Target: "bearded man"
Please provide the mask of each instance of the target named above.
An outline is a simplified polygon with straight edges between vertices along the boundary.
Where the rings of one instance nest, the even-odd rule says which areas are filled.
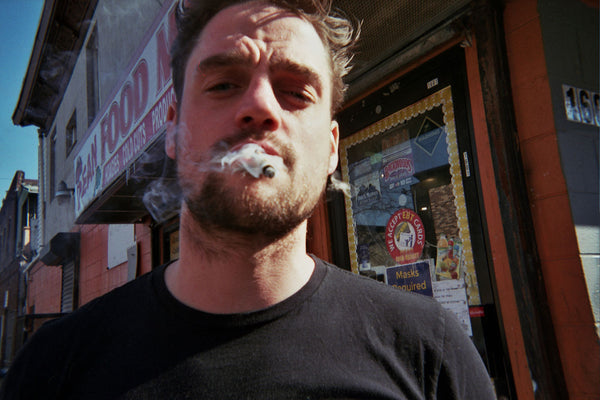
[[[166,154],[175,160],[183,197],[180,216],[180,258],[90,303],[70,315],[42,327],[14,363],[4,385],[2,399],[478,399],[494,399],[493,390],[482,360],[456,320],[432,299],[398,290],[351,274],[306,253],[306,222],[322,195],[328,178],[337,167],[339,130],[334,115],[343,101],[343,77],[349,69],[350,50],[355,34],[349,21],[330,12],[330,4],[318,1],[195,1],[179,6],[179,33],[172,50],[173,81],[177,102],[169,108]],[[253,145],[259,157],[273,162],[271,173],[254,175],[234,162],[214,169],[210,166],[224,152],[232,154]]]

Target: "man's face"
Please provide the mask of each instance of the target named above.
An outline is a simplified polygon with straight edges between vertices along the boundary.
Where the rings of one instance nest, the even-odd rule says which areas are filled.
[[[306,219],[314,208],[324,188],[327,177],[337,166],[338,126],[331,118],[331,72],[328,54],[312,25],[287,11],[255,2],[225,8],[207,24],[190,56],[185,72],[185,84],[178,113],[172,107],[169,118],[178,125],[167,134],[167,154],[177,159],[179,180],[187,207],[196,220],[204,226],[221,228],[249,233],[262,233],[268,235],[282,235]],[[262,176],[257,179],[246,173],[210,170],[208,162],[223,147],[234,149],[248,143],[257,143],[269,154],[282,157],[284,165],[272,179]]]

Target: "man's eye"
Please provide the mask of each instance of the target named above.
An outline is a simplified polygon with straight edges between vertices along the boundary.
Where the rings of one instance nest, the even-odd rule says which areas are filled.
[[[209,86],[207,90],[207,91],[212,92],[222,92],[234,89],[238,86],[230,82],[221,82],[223,83],[219,83]]]
[[[306,101],[310,101],[310,97],[303,92],[294,91],[290,91],[289,94],[301,100]]]
[[[285,89],[281,92],[288,96],[292,97],[295,101],[299,101],[303,103],[312,103],[314,102],[314,98],[310,93],[305,90],[289,89]]]

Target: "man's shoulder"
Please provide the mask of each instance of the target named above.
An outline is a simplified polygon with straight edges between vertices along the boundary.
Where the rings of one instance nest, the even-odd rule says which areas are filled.
[[[326,262],[322,262],[327,270],[327,279],[324,280],[325,290],[330,296],[335,298],[335,302],[341,302],[351,307],[387,317],[398,321],[403,320],[411,320],[413,325],[443,324],[446,317],[446,312],[437,301],[430,297],[396,288],[371,278],[360,275],[344,270]]]
[[[20,350],[5,379],[0,398],[9,398],[17,392],[28,398],[61,398],[60,391],[70,377],[83,373],[90,364],[109,356],[115,358],[113,343],[128,343],[129,332],[147,321],[156,311],[156,296],[152,295],[154,288],[153,279],[155,272],[142,276],[91,301],[71,313],[45,323],[31,336]],[[113,351],[112,355],[105,353]],[[124,348],[120,345],[117,350]]]
[[[45,337],[56,338],[57,336],[68,337],[69,332],[74,332],[78,336],[106,330],[112,324],[119,323],[122,318],[131,318],[133,311],[139,311],[147,307],[149,302],[154,301],[151,293],[153,289],[153,271],[114,289],[90,301],[72,312],[61,317],[45,323],[36,333],[38,341]],[[58,330],[60,334],[56,335]]]
[[[357,295],[361,297],[370,296],[379,300],[395,302],[399,301],[405,303],[419,305],[428,308],[432,307],[439,308],[439,303],[431,298],[422,295],[407,291],[398,289],[369,277],[357,274],[341,268],[327,262],[323,261],[323,265],[327,270],[329,284],[336,290],[340,290],[351,295]]]

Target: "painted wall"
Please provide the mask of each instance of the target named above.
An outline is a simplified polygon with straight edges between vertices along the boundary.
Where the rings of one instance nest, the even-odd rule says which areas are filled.
[[[506,2],[505,16],[505,33],[517,129],[529,195],[542,271],[545,283],[564,374],[570,399],[587,400],[600,397],[600,349],[581,261],[575,226],[580,214],[571,212],[577,205],[570,195],[570,190],[575,188],[572,175],[573,162],[564,163],[566,153],[559,145],[560,137],[567,133],[561,124],[555,124],[557,113],[556,101],[552,91],[556,77],[552,75],[552,57],[546,55],[545,41],[537,0],[511,0]],[[561,16],[570,24],[576,23],[565,10],[583,5],[576,1],[559,1]],[[565,47],[577,47],[577,41],[567,43],[563,42],[552,44],[566,51]],[[582,146],[586,136],[582,136],[582,141],[575,144],[575,148]],[[592,13],[595,9],[588,7],[588,12]],[[576,153],[578,161],[583,156]],[[576,200],[584,198],[576,195]]]
[[[552,2],[539,1],[538,5],[545,57],[548,67],[548,77],[552,98],[559,153],[564,174],[579,247],[579,252],[587,284],[597,329],[600,334],[600,228],[599,165],[600,127],[569,121],[565,113],[565,103],[563,95],[563,84],[599,93],[599,10],[597,1],[595,7],[580,1],[557,0]]]

